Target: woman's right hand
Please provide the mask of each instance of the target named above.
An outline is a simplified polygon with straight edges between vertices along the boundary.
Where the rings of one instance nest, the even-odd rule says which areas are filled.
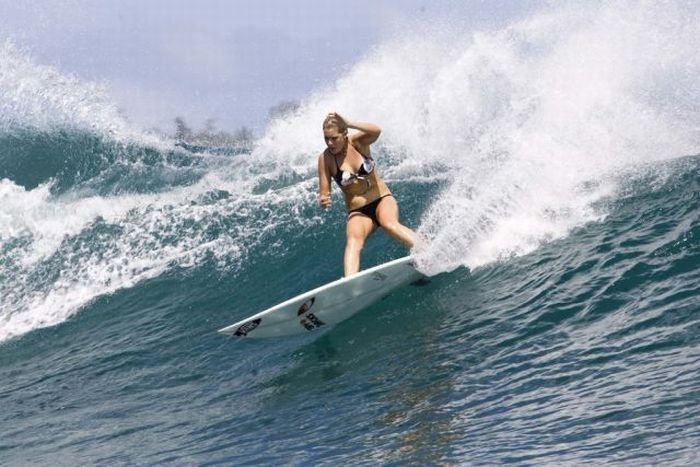
[[[331,196],[329,195],[320,195],[319,198],[319,203],[321,207],[325,209],[329,209],[331,206]]]

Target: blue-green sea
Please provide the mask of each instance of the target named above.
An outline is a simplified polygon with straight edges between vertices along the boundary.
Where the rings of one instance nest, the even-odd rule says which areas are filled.
[[[37,62],[29,53],[7,42],[0,52],[0,465],[23,465],[697,465],[700,461],[700,150],[696,49],[691,44],[699,26],[674,10],[627,17],[614,9],[591,16],[557,12],[498,29],[450,36],[424,34],[421,44],[397,36],[351,65],[335,87],[309,95],[294,112],[269,122],[250,148],[183,145],[130,123],[104,88]],[[330,212],[318,208],[316,160],[323,147],[321,121],[332,110],[379,123],[384,131],[372,154],[399,203],[403,222],[417,231],[422,242],[410,253],[379,230],[364,247],[363,268],[412,253],[429,280],[423,287],[406,287],[334,327],[295,337],[257,340],[228,338],[216,330],[341,275],[345,230],[343,199],[335,188]],[[638,55],[641,37],[655,39]]]

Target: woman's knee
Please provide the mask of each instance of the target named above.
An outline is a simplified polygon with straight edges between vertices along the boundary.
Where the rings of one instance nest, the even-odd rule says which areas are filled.
[[[355,250],[360,251],[363,249],[365,243],[366,237],[362,229],[348,229],[346,237],[346,248]]]
[[[365,240],[362,236],[356,235],[348,235],[346,242],[346,247],[351,249],[358,250],[358,251],[362,250],[364,246]]]
[[[401,224],[397,221],[390,221],[392,222],[387,222],[381,225],[381,226],[385,231],[388,235],[393,236],[399,235],[401,231]]]
[[[372,233],[372,221],[368,218],[356,215],[349,219],[346,230],[346,236],[349,241],[364,243],[365,239]]]

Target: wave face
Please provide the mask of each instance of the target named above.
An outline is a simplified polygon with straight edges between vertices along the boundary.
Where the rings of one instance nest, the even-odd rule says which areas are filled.
[[[0,49],[0,392],[2,430],[1,463],[50,464],[59,456],[67,463],[308,463],[337,462],[442,464],[531,463],[697,464],[700,350],[700,154],[697,39],[700,35],[700,13],[692,2],[607,3],[551,9],[498,29],[467,30],[457,20],[424,22],[386,39],[331,87],[312,94],[294,114],[273,122],[250,153],[194,152],[132,126],[118,110],[107,89],[36,63],[26,51],[8,41]],[[331,213],[316,208],[316,158],[322,147],[320,122],[329,109],[378,123],[384,130],[374,154],[401,206],[403,218],[423,239],[413,252],[431,284],[405,289],[333,329],[298,339],[232,342],[214,330],[341,275],[345,214],[337,191]],[[362,260],[365,268],[407,253],[381,232],[369,241]]]

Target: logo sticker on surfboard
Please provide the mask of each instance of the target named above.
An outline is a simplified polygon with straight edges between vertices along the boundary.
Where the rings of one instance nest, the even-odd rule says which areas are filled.
[[[303,303],[298,310],[297,315],[301,318],[299,322],[305,328],[310,331],[311,330],[316,329],[326,324],[322,321],[312,313],[309,312],[313,305],[315,301],[315,297],[313,297]]]
[[[300,316],[310,310],[313,305],[315,301],[315,297],[313,297],[303,303],[298,310],[297,315]]]
[[[262,320],[261,318],[257,318],[257,319],[247,322],[242,325],[235,331],[234,335],[244,337],[250,332],[257,328],[260,324]]]

